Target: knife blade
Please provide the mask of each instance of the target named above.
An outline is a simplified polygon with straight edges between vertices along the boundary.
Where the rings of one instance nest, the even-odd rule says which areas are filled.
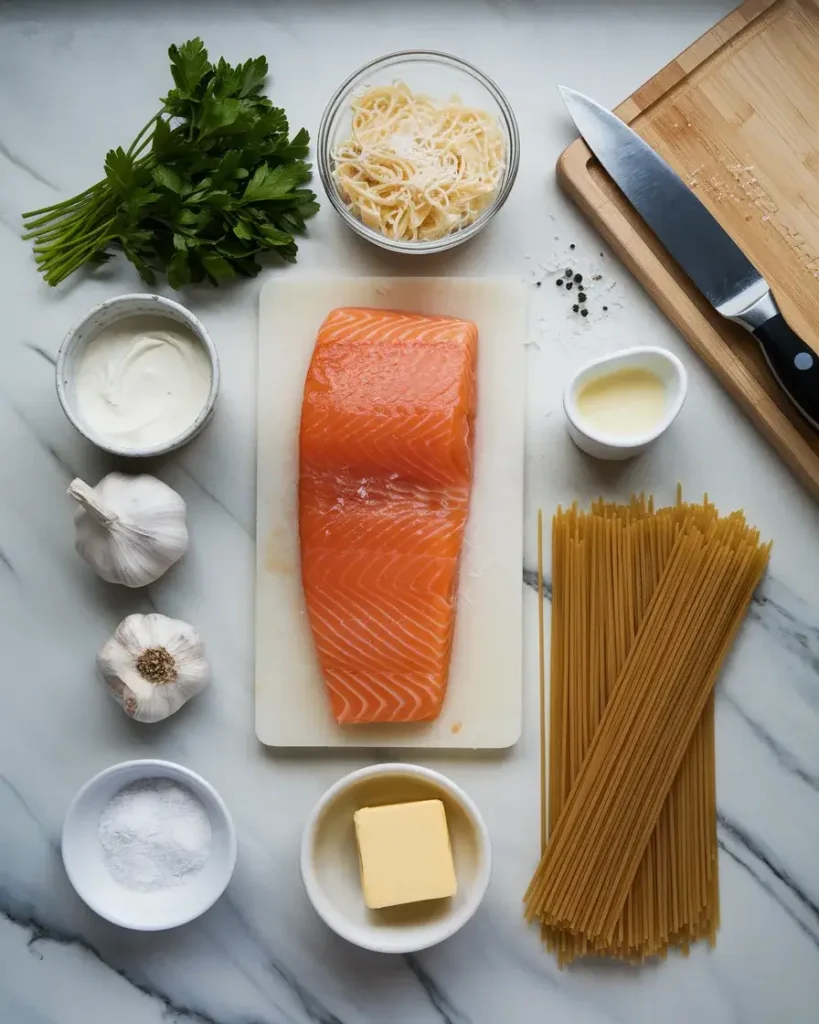
[[[621,191],[685,273],[720,315],[740,324],[755,337],[772,372],[788,398],[811,425],[819,431],[819,357],[784,320],[767,282],[691,189],[687,187],[678,175],[639,135],[614,114],[580,92],[561,86],[560,92],[568,110],[584,140]]]

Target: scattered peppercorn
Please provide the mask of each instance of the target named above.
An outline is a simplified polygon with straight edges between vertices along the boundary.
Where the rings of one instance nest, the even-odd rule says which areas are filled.
[[[556,280],[556,286],[560,287],[563,286],[564,281],[560,278]]]
[[[572,282],[570,281],[568,282],[567,282],[565,287],[566,287],[567,290],[571,290],[573,286]]]
[[[537,287],[541,287],[542,283],[541,281],[537,281],[536,284]]]
[[[577,284],[578,283],[582,282],[582,274],[578,273],[577,272],[574,276],[574,280]]]
[[[581,310],[581,314],[583,317],[587,317],[588,315],[588,310],[584,308],[584,309]]]
[[[570,249],[573,250],[575,249],[575,244],[573,243],[571,244],[570,245]]]
[[[571,279],[572,277],[572,273],[571,269],[566,269],[565,274],[566,278]]]
[[[573,312],[577,313],[579,309],[579,305],[578,304],[574,304],[572,308],[573,310]]]
[[[603,311],[608,311],[608,307],[606,306],[604,306],[602,307]]]
[[[602,279],[602,275],[598,274],[595,274],[592,279],[594,281],[598,281]]]
[[[586,302],[587,298],[586,293],[582,291],[578,294],[578,299],[580,303]]]

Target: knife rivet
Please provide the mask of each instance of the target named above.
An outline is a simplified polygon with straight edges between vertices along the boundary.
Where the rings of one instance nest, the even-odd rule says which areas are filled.
[[[808,352],[799,352],[794,359],[794,364],[798,370],[810,370],[814,363],[814,359]]]

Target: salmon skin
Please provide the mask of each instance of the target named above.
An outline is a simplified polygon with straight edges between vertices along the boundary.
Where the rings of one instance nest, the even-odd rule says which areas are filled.
[[[309,620],[334,715],[339,724],[420,722],[438,717],[445,696],[455,617],[459,558],[469,509],[476,400],[477,327],[468,320],[362,308],[339,308],[330,313],[320,329],[305,385],[300,434],[299,521],[302,577]]]

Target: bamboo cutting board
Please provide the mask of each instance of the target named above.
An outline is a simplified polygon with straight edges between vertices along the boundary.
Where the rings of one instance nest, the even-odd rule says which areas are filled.
[[[502,278],[334,278],[270,280],[261,291],[259,320],[256,621],[256,733],[261,742],[275,747],[497,749],[512,746],[520,736],[522,720],[522,581],[526,303],[523,285]],[[298,527],[298,447],[303,387],[319,327],[330,309],[347,304],[455,316],[475,321],[478,327],[478,403],[475,430],[474,473],[469,515],[461,556],[456,620],[447,692],[440,716],[433,722],[405,725],[339,726],[332,717],[309,626],[301,581]]]
[[[819,354],[819,0],[747,0],[617,108],[616,113],[634,129],[681,175],[766,278],[786,318],[809,345]],[[615,186],[581,139],[564,151],[556,166],[561,185],[583,210],[789,466],[819,497],[819,433],[802,421],[771,376],[755,341],[742,328],[721,318],[691,284]]]

